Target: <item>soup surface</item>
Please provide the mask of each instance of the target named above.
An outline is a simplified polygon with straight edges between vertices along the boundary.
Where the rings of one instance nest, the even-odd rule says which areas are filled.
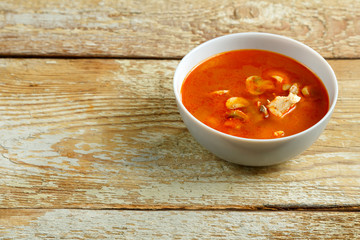
[[[308,68],[291,58],[272,52],[260,50],[236,50],[215,55],[196,66],[187,76],[181,88],[182,102],[189,112],[203,123],[217,130],[231,135],[248,138],[261,139],[277,138],[291,135],[303,131],[316,123],[327,113],[329,106],[329,98],[326,90],[320,79]]]

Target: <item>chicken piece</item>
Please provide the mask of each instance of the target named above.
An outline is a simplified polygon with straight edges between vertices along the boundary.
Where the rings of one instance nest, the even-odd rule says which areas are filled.
[[[267,105],[268,110],[274,115],[281,118],[285,116],[295,105],[297,103],[300,101],[301,97],[297,96],[297,95],[290,92],[288,96],[278,96]]]
[[[299,92],[299,87],[297,83],[295,83],[290,87],[289,92],[295,94],[296,96]]]

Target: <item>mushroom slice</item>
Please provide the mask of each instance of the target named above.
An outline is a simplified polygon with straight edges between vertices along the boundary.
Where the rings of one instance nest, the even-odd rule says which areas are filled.
[[[282,90],[285,91],[289,90],[291,86],[292,85],[287,83],[282,85]]]
[[[307,97],[311,97],[313,99],[321,99],[321,93],[317,89],[310,85],[311,86],[306,86],[301,89],[301,92],[303,96],[307,98]]]
[[[230,98],[226,101],[226,107],[229,109],[235,109],[245,107],[249,105],[248,99],[247,101],[245,98],[239,97],[232,97]]]
[[[285,116],[286,114],[290,112],[297,102],[298,103],[300,100],[302,98],[292,93],[291,93],[287,96],[278,96],[267,105],[269,111],[276,116],[281,118]]]
[[[236,109],[237,110],[232,110],[228,112],[227,113],[227,118],[235,118],[240,120],[244,122],[248,122],[249,120],[248,114],[247,116],[243,111]]]
[[[271,77],[275,79],[278,83],[282,83],[284,79],[283,77],[276,75],[272,75]]]
[[[305,86],[304,89],[303,87],[301,91],[304,96],[310,96],[309,86]]]
[[[265,105],[260,105],[260,109],[259,107],[260,112],[262,112],[264,116],[264,118],[268,118],[269,116],[268,110],[267,109]]]
[[[259,76],[251,76],[246,79],[246,87],[249,92],[254,95],[259,95],[265,92],[267,90],[276,88],[273,82],[269,80],[265,80],[263,79]]]

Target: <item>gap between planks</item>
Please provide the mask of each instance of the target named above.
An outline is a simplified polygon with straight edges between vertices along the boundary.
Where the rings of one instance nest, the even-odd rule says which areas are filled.
[[[0,210],[65,210],[77,210],[106,211],[110,210],[117,211],[175,211],[222,211],[255,212],[360,212],[360,205],[348,206],[258,206],[248,207],[226,206],[222,207],[202,206],[183,206],[185,207],[177,206],[142,206],[124,207],[120,207],[92,208],[52,208],[38,208],[34,207],[28,208],[0,208]]]
[[[143,56],[118,56],[96,55],[45,55],[1,55],[0,53],[0,58],[7,59],[12,59],[10,58],[19,59],[81,59],[102,59],[127,60],[180,60],[184,57],[165,57]],[[346,58],[335,58],[341,60],[346,60]],[[356,58],[348,58],[351,60],[356,60]]]
[[[180,60],[185,56],[177,57],[165,57],[143,56],[124,56],[120,55],[118,56],[96,55],[1,55],[0,53],[0,58],[7,59],[15,58],[26,59],[81,59],[104,59],[125,60]],[[349,58],[349,57],[340,57],[335,58],[323,58],[328,61],[331,60],[360,60],[360,57]]]

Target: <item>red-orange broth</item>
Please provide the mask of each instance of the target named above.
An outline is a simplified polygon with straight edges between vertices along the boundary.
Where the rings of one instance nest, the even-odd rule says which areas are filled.
[[[200,63],[188,74],[181,88],[182,102],[189,112],[203,123],[219,131],[232,135],[246,138],[263,139],[282,137],[292,135],[307,129],[316,123],[327,113],[329,106],[329,98],[326,90],[320,79],[310,70],[300,63],[288,57],[272,52],[260,50],[237,50],[218,54]]]

